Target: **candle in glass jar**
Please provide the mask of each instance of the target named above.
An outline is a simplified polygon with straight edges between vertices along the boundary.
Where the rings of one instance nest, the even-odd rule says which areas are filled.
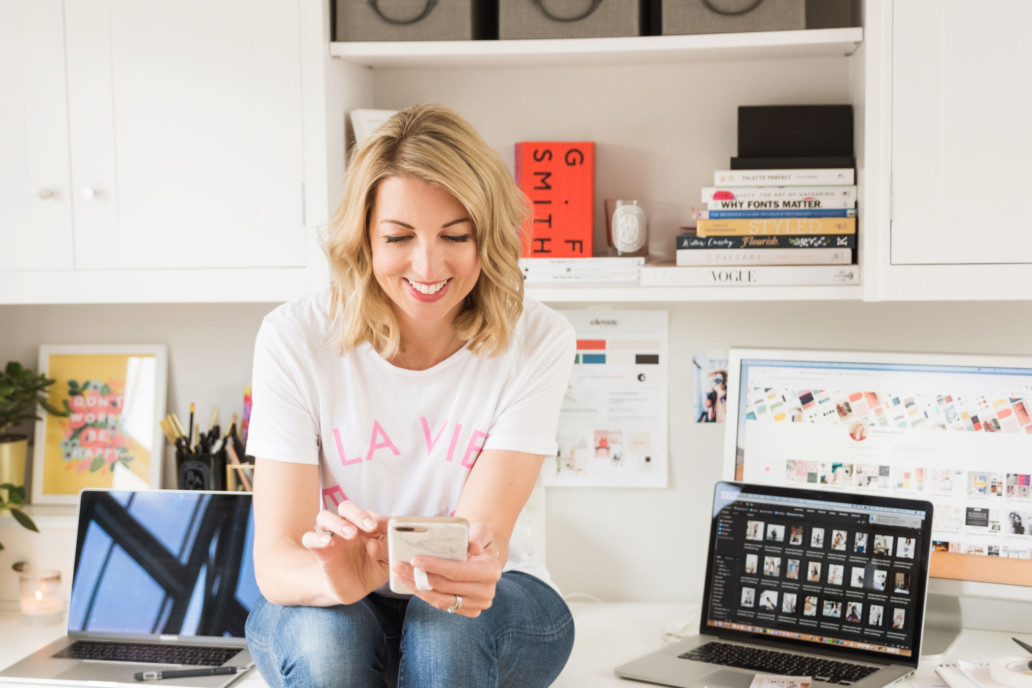
[[[64,611],[64,603],[61,591],[61,583],[60,572],[55,570],[34,571],[30,570],[20,573],[20,608],[23,615],[30,623],[44,624],[57,622],[61,618]]]

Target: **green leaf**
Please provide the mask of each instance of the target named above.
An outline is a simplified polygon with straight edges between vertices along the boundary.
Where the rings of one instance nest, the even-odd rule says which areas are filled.
[[[10,505],[21,505],[25,503],[25,486],[9,486],[8,501]]]
[[[27,529],[35,532],[39,532],[39,529],[29,516],[19,509],[11,508],[10,510],[12,515],[21,525]]]
[[[94,459],[90,467],[90,472],[95,472],[103,468],[104,464],[104,460],[102,456],[98,456],[94,458]]]

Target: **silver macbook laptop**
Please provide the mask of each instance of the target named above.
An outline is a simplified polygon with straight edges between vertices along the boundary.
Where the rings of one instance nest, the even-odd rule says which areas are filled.
[[[0,672],[0,682],[34,682],[49,685],[144,685],[133,674],[238,666],[240,672],[253,666],[244,640],[244,623],[259,594],[253,573],[251,497],[250,493],[158,490],[138,491],[84,490],[80,496],[74,566],[68,610],[67,635]],[[239,673],[161,680],[161,685],[216,688],[230,684]]]
[[[671,686],[747,688],[757,673],[813,677],[814,687],[880,688],[913,674],[919,659],[931,543],[932,504],[925,501],[872,495],[720,482],[715,487],[699,633],[615,669],[618,677]]]

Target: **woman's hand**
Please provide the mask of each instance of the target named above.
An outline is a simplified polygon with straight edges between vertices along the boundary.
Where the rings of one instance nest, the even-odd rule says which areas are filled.
[[[385,540],[387,517],[361,509],[358,505],[348,500],[339,505],[336,515],[332,511],[324,510],[317,515],[313,530],[303,533],[302,544],[315,555],[321,566],[332,594],[343,604],[353,603],[387,582],[389,573],[387,551]]]
[[[400,562],[395,564],[394,571],[417,597],[438,608],[473,618],[491,606],[495,595],[496,585],[502,574],[502,563],[490,529],[485,523],[473,523],[470,527],[470,536],[467,561],[458,561],[426,556],[415,556],[411,562]],[[425,570],[431,590],[418,590],[414,578],[413,565]],[[456,609],[457,597],[461,597],[461,603]]]

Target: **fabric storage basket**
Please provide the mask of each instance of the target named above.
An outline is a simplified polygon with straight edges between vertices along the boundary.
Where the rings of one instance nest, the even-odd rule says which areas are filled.
[[[477,7],[483,4],[475,0],[336,0],[336,41],[403,41],[468,40],[477,38]]]
[[[641,35],[644,22],[642,0],[498,0],[499,39],[548,39],[635,36]]]
[[[806,29],[806,0],[661,0],[661,25],[663,35],[793,30]]]

